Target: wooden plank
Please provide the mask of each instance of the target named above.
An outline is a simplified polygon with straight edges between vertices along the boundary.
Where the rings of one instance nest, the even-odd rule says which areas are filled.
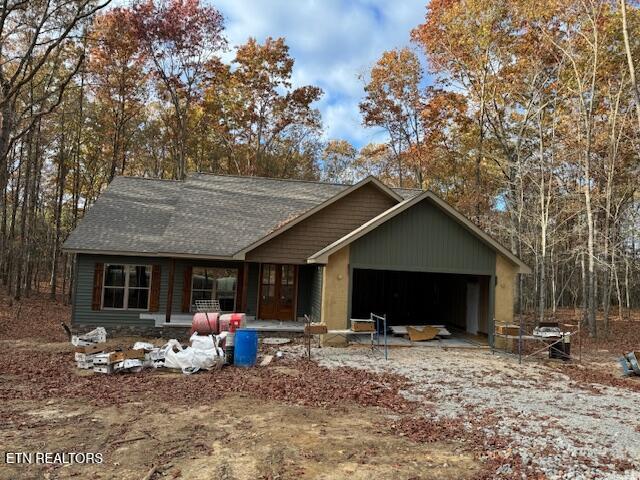
[[[425,326],[421,331],[408,325],[407,330],[411,341],[426,341],[434,339],[438,334],[440,330],[437,327]]]
[[[439,329],[438,336],[450,336],[451,334],[444,325],[409,325],[415,329],[420,329],[426,327],[433,327]],[[406,325],[398,326],[394,325],[389,327],[394,335],[408,335],[408,327],[410,327]]]

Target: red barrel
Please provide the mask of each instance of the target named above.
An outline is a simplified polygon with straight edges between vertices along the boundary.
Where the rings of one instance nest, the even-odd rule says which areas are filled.
[[[199,312],[194,315],[192,322],[191,334],[196,332],[200,335],[217,334],[219,331],[219,313],[214,312],[206,313]]]

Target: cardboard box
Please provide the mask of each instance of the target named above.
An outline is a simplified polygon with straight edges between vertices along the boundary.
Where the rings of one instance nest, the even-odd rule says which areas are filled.
[[[125,356],[124,352],[118,351],[116,352],[103,353],[93,356],[93,361],[94,365],[110,365],[124,360]]]
[[[144,360],[145,356],[145,351],[142,349],[127,349],[129,350],[125,350],[122,352],[124,355],[124,359],[133,359]]]
[[[109,363],[114,363],[119,362],[125,359],[125,357],[124,352],[120,351],[115,351],[117,352],[110,352],[109,355]]]
[[[81,361],[78,361],[76,362],[77,368],[84,369],[92,369],[94,365],[92,360],[87,361],[85,360]]]
[[[110,374],[114,373],[114,365],[112,364],[110,365],[95,365],[93,366],[93,370],[95,373],[99,373]]]
[[[323,324],[317,323],[312,323],[308,325],[305,325],[305,334],[315,335],[322,334],[326,334],[327,332],[327,326]]]
[[[351,330],[355,332],[375,332],[375,324],[372,320],[362,319],[351,319]]]
[[[94,344],[96,345],[78,346],[75,349],[75,353],[93,354],[104,352],[105,348],[104,346],[99,344]]]
[[[520,330],[518,325],[514,325],[513,324],[509,325],[496,325],[496,333],[502,335],[518,336]]]
[[[141,367],[143,366],[143,362],[141,360],[137,359],[125,359],[123,362],[123,368],[126,369],[132,368]]]

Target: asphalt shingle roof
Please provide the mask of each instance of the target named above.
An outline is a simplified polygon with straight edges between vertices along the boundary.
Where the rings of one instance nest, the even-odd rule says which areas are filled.
[[[346,189],[350,186],[304,181],[202,174],[192,174],[184,181],[172,181],[130,177],[116,177],[98,199],[64,243],[64,249],[79,251],[186,254],[227,257],[252,244],[288,222]],[[420,192],[419,190],[395,189],[403,198],[409,198]]]
[[[346,189],[349,185],[255,177],[246,177],[200,174],[191,174],[184,182],[130,177],[116,177],[98,199],[64,243],[64,249],[79,251],[183,254],[228,257],[259,240],[281,226]],[[420,190],[394,189],[405,199],[416,195]]]
[[[267,235],[284,223],[300,215],[335,195],[348,186],[340,185],[250,177],[217,176],[202,174],[193,174],[185,181],[175,211],[165,231],[160,249],[160,253],[186,253],[199,255],[230,256]]]
[[[65,241],[63,247],[72,250],[84,250],[152,253],[157,251],[161,243],[164,232],[174,212],[175,203],[177,202],[182,182],[144,179],[135,177],[116,177],[95,203],[89,208],[77,227]]]

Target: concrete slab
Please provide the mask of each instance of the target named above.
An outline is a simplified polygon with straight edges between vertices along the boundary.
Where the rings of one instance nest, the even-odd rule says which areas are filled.
[[[443,348],[490,348],[486,343],[476,342],[465,338],[453,336],[454,337],[418,342],[413,342],[406,338],[394,336],[387,336],[387,346],[400,346],[426,348],[432,347]]]
[[[294,321],[263,320],[247,320],[246,324],[246,328],[251,328],[263,332],[281,332],[304,333],[304,322]]]

